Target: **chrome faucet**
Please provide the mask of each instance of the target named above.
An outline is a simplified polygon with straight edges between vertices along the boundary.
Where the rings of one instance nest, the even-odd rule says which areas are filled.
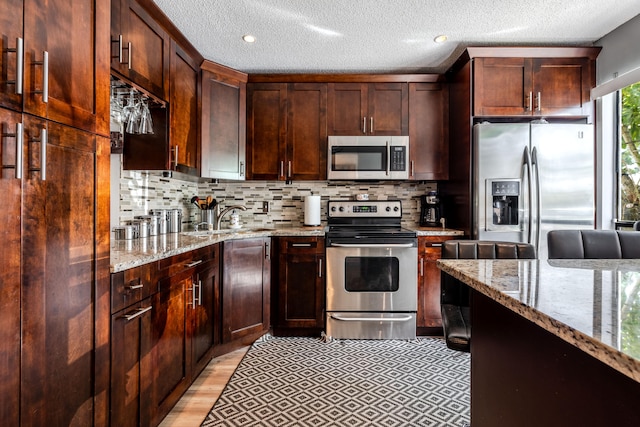
[[[220,230],[221,225],[221,221],[224,215],[230,211],[231,211],[235,209],[239,209],[245,211],[248,209],[243,205],[235,205],[227,207],[223,208],[225,209],[220,210],[220,204],[216,205],[216,230]]]

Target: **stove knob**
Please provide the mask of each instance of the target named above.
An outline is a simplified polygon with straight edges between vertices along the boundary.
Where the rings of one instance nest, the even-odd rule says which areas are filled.
[[[399,210],[399,209],[397,206],[393,208],[394,212],[400,211]]]
[[[335,212],[336,211],[336,207],[334,206],[332,206],[331,209],[332,212]]]
[[[391,210],[391,209],[388,205],[385,210],[388,212],[392,211]]]
[[[340,212],[344,212],[345,210],[345,208],[344,207],[340,207],[339,210]]]

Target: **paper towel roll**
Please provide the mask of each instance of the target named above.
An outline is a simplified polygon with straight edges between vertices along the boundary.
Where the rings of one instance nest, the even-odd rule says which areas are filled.
[[[321,196],[317,195],[311,195],[305,197],[304,202],[304,225],[309,226],[318,226],[321,224],[320,213],[320,208]]]

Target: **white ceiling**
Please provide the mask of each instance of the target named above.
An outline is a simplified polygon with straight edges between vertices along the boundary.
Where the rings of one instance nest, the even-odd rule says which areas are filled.
[[[443,73],[466,46],[509,45],[589,45],[640,13],[640,0],[181,0],[153,0],[206,59],[248,73],[413,73],[418,72]],[[252,44],[245,43],[241,37],[246,34],[253,34],[258,40]],[[433,43],[434,37],[445,33],[449,40],[442,44]]]

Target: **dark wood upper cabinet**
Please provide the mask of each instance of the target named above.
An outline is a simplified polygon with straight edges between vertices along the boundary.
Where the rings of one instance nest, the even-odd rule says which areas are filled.
[[[168,34],[156,20],[142,7],[134,0],[112,0],[111,5],[111,66],[112,70],[162,100],[168,100],[170,59],[170,39]]]
[[[246,87],[247,75],[216,64],[205,62],[202,66],[202,142],[201,177],[212,178],[242,180],[246,179]]]
[[[327,110],[327,85],[323,83],[253,83],[248,85],[248,100],[247,107],[248,113],[247,156],[250,179],[274,180],[326,180]]]
[[[109,85],[98,83],[108,81],[108,52],[105,48],[108,42],[108,3],[92,0],[82,0],[74,2],[55,0],[45,2],[37,0],[3,1],[0,22],[0,32],[2,36],[3,54],[0,62],[3,79],[0,94],[0,105],[91,132],[108,135],[109,129]],[[21,75],[17,76],[18,68],[24,69]],[[21,44],[23,51],[22,56],[18,55]]]
[[[407,83],[328,83],[328,135],[408,135],[408,88]]]
[[[483,57],[474,59],[474,83],[473,110],[475,116],[588,116],[592,113],[590,91],[595,82],[592,61],[586,57],[564,58],[526,58]]]
[[[174,164],[171,169],[197,176],[199,175],[198,161],[199,151],[199,131],[198,96],[199,66],[197,60],[188,55],[173,39],[171,43],[170,78],[170,120],[169,143]]]
[[[409,177],[413,180],[444,180],[449,178],[449,139],[448,124],[449,96],[448,87],[442,83],[409,83],[409,118],[410,164]]]

